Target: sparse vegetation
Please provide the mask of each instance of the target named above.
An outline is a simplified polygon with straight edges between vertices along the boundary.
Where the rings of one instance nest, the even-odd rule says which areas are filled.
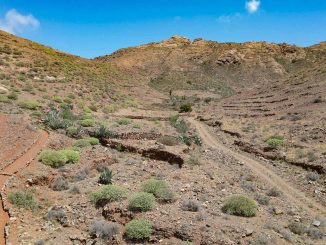
[[[30,100],[27,100],[20,102],[20,107],[24,109],[35,110],[37,110],[40,106],[40,104],[36,101]]]
[[[183,201],[181,209],[185,211],[196,212],[198,212],[199,211],[201,206],[199,202],[198,201],[193,199],[191,199]]]
[[[117,123],[120,125],[128,125],[132,123],[132,121],[130,119],[126,118],[119,118],[121,119],[117,120]]]
[[[107,185],[112,184],[113,174],[113,172],[107,168],[103,169],[103,171],[101,171],[99,179],[99,183],[102,184]]]
[[[95,238],[96,237],[98,237],[104,240],[105,240],[109,239],[118,234],[119,230],[117,224],[113,223],[108,223],[107,221],[101,220],[97,220],[99,221],[94,221],[89,230],[90,235]]]
[[[166,182],[162,180],[152,179],[150,179],[142,183],[142,190],[145,192],[153,194],[159,200],[164,201],[166,202],[171,201],[174,199],[174,195],[172,191]]]
[[[112,185],[108,185],[101,187],[101,189],[99,191],[91,193],[90,197],[93,202],[98,203],[105,203],[123,200],[124,199],[127,197],[127,190],[124,188],[118,186]]]
[[[187,112],[191,112],[192,110],[192,105],[189,103],[184,103],[186,104],[181,104],[180,107],[179,111],[180,113]]]
[[[251,217],[256,216],[257,210],[257,205],[254,200],[244,196],[232,196],[226,200],[221,210],[225,213],[238,216]]]
[[[53,150],[46,150],[42,152],[39,159],[43,164],[48,165],[54,168],[57,168],[62,166],[65,165],[68,160],[67,158],[62,152]]]
[[[28,191],[21,191],[13,192],[9,193],[8,198],[9,202],[16,206],[16,207],[21,208],[33,210],[35,210],[37,207],[38,206],[36,201],[34,197],[34,195],[32,191],[26,190]]]
[[[126,235],[129,239],[136,240],[141,240],[149,238],[152,233],[152,224],[148,220],[142,219],[135,219],[131,221],[126,225]]]
[[[80,125],[84,127],[91,127],[95,126],[96,122],[94,119],[82,119],[84,120],[80,120]]]
[[[271,137],[266,140],[266,143],[272,148],[276,149],[283,145],[284,138],[283,137],[278,135],[275,135]]]
[[[320,179],[320,174],[319,174],[316,172],[309,172],[306,174],[306,178],[311,181],[316,181]]]
[[[155,200],[155,198],[153,194],[144,192],[140,192],[133,195],[129,200],[129,206],[130,210],[135,211],[139,211],[143,212],[151,210],[154,206]]]
[[[56,178],[51,185],[51,189],[55,191],[60,191],[67,190],[69,189],[69,185],[68,181],[64,180],[66,179],[64,178],[60,176],[61,177]]]
[[[306,228],[304,224],[297,222],[291,222],[288,226],[288,227],[291,231],[292,232],[295,234],[299,235],[303,235],[305,232],[305,228]]]
[[[278,197],[282,195],[282,192],[277,188],[276,187],[272,187],[272,188],[268,190],[266,194],[269,196],[274,197]]]
[[[78,163],[80,159],[79,152],[74,150],[68,149],[63,150],[59,151],[59,153],[63,154],[66,158],[67,159],[66,163],[73,164]]]

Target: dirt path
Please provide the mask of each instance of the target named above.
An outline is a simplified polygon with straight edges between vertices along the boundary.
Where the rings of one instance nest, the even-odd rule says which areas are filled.
[[[35,143],[21,156],[17,159],[11,164],[4,168],[0,173],[0,183],[1,197],[5,182],[9,179],[9,178],[28,166],[31,161],[35,159],[35,158],[46,143],[48,137],[48,133],[42,130],[39,130],[37,139]],[[9,219],[8,213],[4,210],[3,205],[2,198],[0,201],[0,232],[1,230],[0,239],[0,244],[5,244],[4,228]],[[0,125],[4,125],[6,122],[4,115],[0,115]],[[16,149],[9,149],[10,153],[11,151]],[[8,155],[5,152],[4,155]],[[3,128],[5,127],[0,127]]]
[[[326,207],[320,204],[313,199],[306,196],[299,190],[294,187],[289,183],[285,181],[272,170],[259,161],[240,153],[233,150],[220,143],[214,138],[213,134],[209,132],[208,127],[202,123],[195,120],[196,119],[189,118],[189,122],[196,127],[197,130],[202,139],[204,144],[213,148],[218,149],[229,155],[231,155],[236,159],[244,163],[248,167],[259,177],[271,186],[276,186],[281,190],[291,203],[295,204],[299,208],[301,208],[307,212],[310,216],[325,215],[326,213]]]

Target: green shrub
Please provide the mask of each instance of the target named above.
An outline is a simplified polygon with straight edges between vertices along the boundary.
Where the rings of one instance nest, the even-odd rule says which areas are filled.
[[[90,142],[86,139],[78,139],[80,140],[76,140],[73,144],[73,146],[78,148],[82,148],[86,147],[91,146]]]
[[[247,217],[251,217],[255,216],[258,208],[256,202],[253,200],[247,197],[243,196],[232,196],[226,200],[223,207],[222,206],[222,211],[225,213],[233,215]]]
[[[158,141],[159,143],[169,146],[173,146],[178,145],[178,141],[176,137],[170,136],[163,136],[159,138]]]
[[[82,148],[87,147],[92,145],[96,145],[99,144],[99,140],[97,138],[89,137],[91,138],[87,138],[76,140],[73,145],[75,147]]]
[[[172,127],[176,127],[174,126],[176,125],[179,118],[179,115],[176,115],[172,116],[169,118],[170,124]]]
[[[163,189],[168,188],[168,186],[165,181],[154,179],[149,179],[142,183],[142,184],[141,188],[143,192],[145,192],[153,194],[155,196],[157,196],[159,192],[159,190]]]
[[[63,99],[59,96],[53,96],[52,100],[53,98],[53,102],[54,101],[58,103],[62,103],[63,101]]]
[[[58,111],[55,110],[51,110],[46,116],[44,123],[49,127],[54,130],[59,129],[63,129],[67,128],[71,125],[71,121],[69,120],[63,119]]]
[[[122,118],[118,120],[117,119],[117,123],[120,125],[127,125],[131,124],[132,121],[130,119],[126,118]]]
[[[93,119],[84,119],[80,121],[80,125],[84,127],[91,127],[95,125],[96,121]]]
[[[62,152],[53,150],[46,150],[42,152],[39,159],[43,164],[48,165],[54,168],[57,168],[62,166],[65,165],[68,160],[66,156]]]
[[[9,103],[10,102],[7,96],[3,95],[0,95],[0,102],[5,103]]]
[[[80,152],[69,149],[64,149],[66,150],[62,150],[58,152],[62,154],[67,158],[67,162],[65,163],[69,163],[73,164],[78,163],[80,159],[79,153]]]
[[[99,139],[93,137],[89,137],[91,138],[88,138],[89,143],[92,145],[98,145],[100,143]]]
[[[135,219],[131,221],[126,225],[126,236],[130,239],[137,240],[141,240],[146,239],[150,237],[152,233],[152,225],[150,221],[143,219]]]
[[[35,110],[40,107],[39,103],[36,101],[31,100],[28,100],[20,102],[20,107],[24,109]]]
[[[262,205],[268,205],[269,203],[269,198],[263,195],[257,194],[255,198],[258,203]]]
[[[92,201],[96,203],[101,202],[105,203],[123,200],[124,199],[127,197],[127,190],[124,188],[118,186],[112,185],[109,185],[102,187],[99,191],[91,193],[90,198]]]
[[[107,184],[112,184],[113,172],[107,168],[104,168],[100,175],[99,179],[99,183],[102,184],[109,185]]]
[[[129,206],[130,210],[135,211],[140,211],[142,212],[150,210],[154,207],[155,198],[153,194],[144,192],[140,192],[133,195],[129,200]]]
[[[304,224],[297,222],[291,222],[288,226],[288,227],[291,231],[292,232],[295,234],[299,235],[303,235],[305,232],[305,230],[306,228]]]
[[[18,97],[17,93],[13,92],[8,95],[8,99],[13,100],[17,100],[18,98]]]
[[[101,139],[105,138],[109,138],[114,135],[113,134],[113,133],[107,129],[104,125],[102,125],[96,130],[95,135],[96,137]]]
[[[73,137],[75,137],[80,133],[81,129],[80,127],[71,126],[71,127],[66,128],[66,132],[68,136]]]
[[[143,192],[145,192],[153,194],[158,200],[158,201],[165,202],[170,202],[174,201],[175,197],[175,195],[174,193],[166,182],[162,180],[150,179],[144,182],[143,181],[141,188]]]
[[[181,113],[186,112],[191,112],[192,110],[192,105],[190,103],[186,103],[181,105],[180,106],[179,112]]]
[[[17,191],[19,192],[15,192],[9,193],[8,198],[10,203],[11,203],[17,207],[20,208],[29,209],[33,210],[37,208],[37,203],[35,200],[33,193],[30,191]]]
[[[283,137],[278,135],[275,135],[271,137],[265,141],[269,146],[275,149],[278,148],[283,145],[283,141],[284,139]]]

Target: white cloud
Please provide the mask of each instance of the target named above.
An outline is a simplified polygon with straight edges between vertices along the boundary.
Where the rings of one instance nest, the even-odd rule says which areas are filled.
[[[5,15],[4,19],[0,19],[0,29],[7,32],[14,34],[18,32],[21,32],[29,28],[34,29],[38,28],[40,24],[38,20],[32,15],[31,14],[25,15],[20,14],[19,12],[14,9],[8,11]]]
[[[254,13],[258,11],[261,3],[260,0],[251,0],[247,2],[246,3],[246,8],[249,13]]]
[[[236,14],[224,15],[219,16],[217,20],[220,22],[225,23],[230,23],[236,20],[238,20],[242,18],[243,17],[242,14],[238,13],[234,13]]]

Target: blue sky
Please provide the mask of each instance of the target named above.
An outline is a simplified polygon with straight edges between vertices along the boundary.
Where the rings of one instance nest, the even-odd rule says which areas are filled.
[[[0,28],[18,35],[63,51],[89,58],[110,53],[120,48],[132,46],[165,39],[175,34],[183,35],[192,39],[200,37],[221,42],[268,41],[273,42],[286,42],[304,46],[308,46],[326,40],[326,0],[205,0],[150,0],[126,1],[96,0],[0,0]]]

